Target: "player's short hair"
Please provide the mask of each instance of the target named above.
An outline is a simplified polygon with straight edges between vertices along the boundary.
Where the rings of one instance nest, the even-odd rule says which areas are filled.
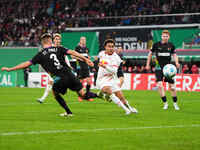
[[[49,39],[52,39],[52,37],[50,33],[44,33],[40,38],[42,44],[48,43]]]
[[[112,39],[108,39],[104,41],[104,47],[109,43],[113,43],[115,46],[115,41]]]
[[[85,36],[81,36],[80,39],[84,38],[85,39],[87,38]]]
[[[45,33],[39,38],[42,40],[48,38],[52,38],[51,34],[49,33]]]
[[[57,33],[53,34],[53,39],[55,39],[55,37],[61,37],[59,38],[63,37],[60,35],[62,34]]]
[[[168,30],[164,30],[163,29],[162,34],[166,34],[170,35],[170,32]]]

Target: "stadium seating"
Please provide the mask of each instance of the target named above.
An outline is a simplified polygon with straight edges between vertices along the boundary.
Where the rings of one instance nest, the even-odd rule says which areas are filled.
[[[116,26],[136,25],[167,24],[192,23],[200,23],[199,15],[186,16],[154,17],[132,17],[135,16],[150,15],[161,14],[188,13],[199,12],[200,8],[199,1],[197,0],[190,1],[186,0],[174,0],[172,4],[167,1],[153,0],[82,0],[73,0],[69,1],[63,0],[31,0],[27,1],[7,0],[0,0],[0,41],[2,46],[37,46],[39,45],[38,41],[41,34],[45,32],[62,32],[71,27]],[[122,16],[133,16],[131,17],[120,17]]]

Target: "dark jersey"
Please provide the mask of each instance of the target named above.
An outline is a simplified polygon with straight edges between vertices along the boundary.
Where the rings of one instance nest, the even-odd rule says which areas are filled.
[[[81,47],[79,44],[75,49],[75,51],[81,54],[86,57],[88,57],[89,49],[86,47]],[[80,67],[81,70],[88,70],[88,64],[85,62],[78,60]]]
[[[119,67],[117,73],[118,78],[123,77],[124,77],[123,70],[123,62],[122,62]],[[123,59],[123,54],[121,53],[117,53],[118,55],[121,59],[122,61]]]
[[[68,49],[67,49],[63,47],[48,47],[50,48],[45,48],[34,56],[31,61],[33,65],[34,64],[40,64],[45,70],[47,72],[54,76],[61,75],[65,72],[71,72],[71,70],[67,64],[66,65],[65,59],[65,55],[67,55]]]
[[[153,45],[152,49],[151,50],[154,55],[155,53],[156,59],[156,69],[160,69],[164,67],[165,65],[170,63],[171,62],[171,58],[172,54],[175,54],[175,47],[172,43],[168,42],[169,43],[164,43],[164,44],[160,42],[158,42],[154,44]]]
[[[123,53],[117,53],[122,60],[123,60]]]

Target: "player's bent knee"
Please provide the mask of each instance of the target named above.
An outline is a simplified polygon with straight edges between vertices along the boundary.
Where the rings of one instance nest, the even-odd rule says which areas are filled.
[[[101,91],[104,93],[111,95],[112,93],[112,89],[109,87],[103,87]]]

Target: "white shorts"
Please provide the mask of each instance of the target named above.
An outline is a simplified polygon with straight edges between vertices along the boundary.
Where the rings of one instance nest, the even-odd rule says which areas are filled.
[[[98,80],[100,79],[97,79],[97,86],[100,90],[104,87],[106,86],[110,86],[112,90],[112,92],[116,92],[121,90],[120,86],[119,85],[119,80],[117,79],[111,79],[111,80],[107,78],[101,78],[103,79]]]

